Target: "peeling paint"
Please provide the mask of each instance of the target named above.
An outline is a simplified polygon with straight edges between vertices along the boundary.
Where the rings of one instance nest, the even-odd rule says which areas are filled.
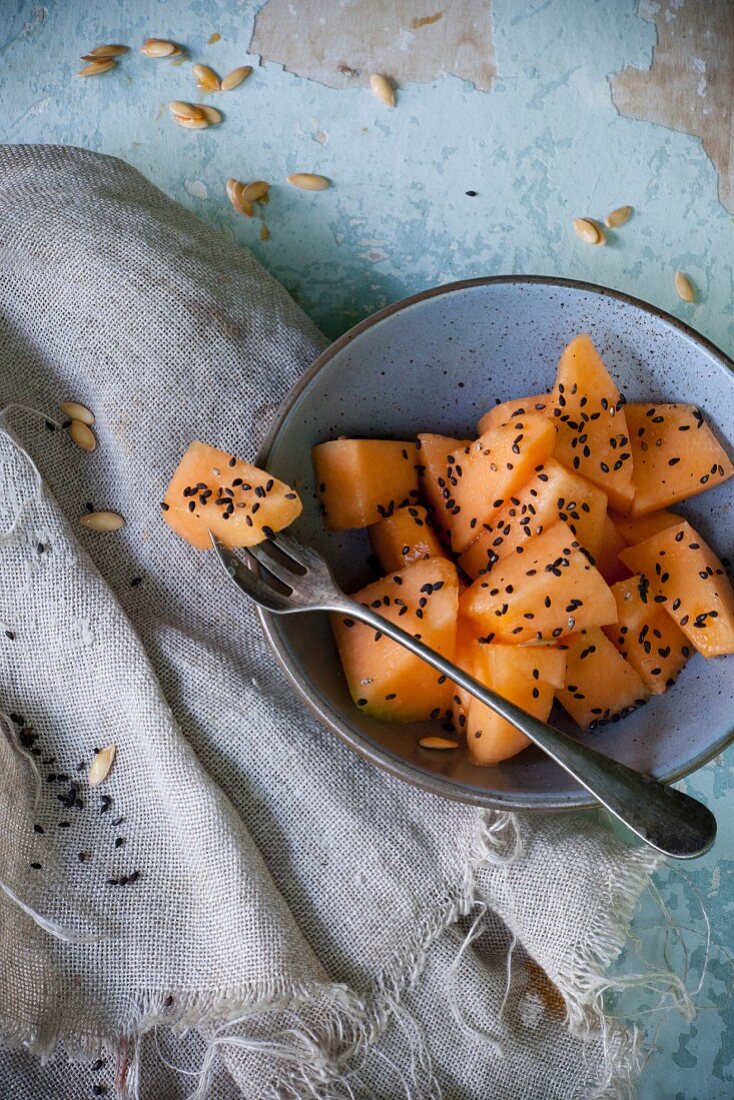
[[[649,71],[630,66],[611,78],[614,102],[622,115],[658,123],[700,138],[719,175],[719,194],[722,205],[734,212],[734,23],[731,0],[710,0],[705,4],[680,0],[666,0],[658,6],[646,3],[639,9],[646,19],[651,14],[659,36]]]
[[[339,0],[268,0],[257,16],[251,50],[282,64],[286,70],[333,88],[367,85],[372,71],[386,74],[398,84],[430,82],[450,73],[488,92],[496,75],[490,3],[486,0],[479,6],[471,0],[455,0],[440,13],[434,5],[422,0],[403,6],[391,0],[353,0],[347,6]]]
[[[200,180],[187,180],[185,184],[186,190],[193,197],[200,199],[206,199],[208,196],[208,190],[204,183]]]

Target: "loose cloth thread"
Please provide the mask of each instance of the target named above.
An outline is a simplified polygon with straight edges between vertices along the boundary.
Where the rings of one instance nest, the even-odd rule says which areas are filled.
[[[23,514],[2,516],[0,615],[15,637],[0,646],[0,708],[25,720],[45,776],[37,809],[25,760],[0,774],[0,877],[27,909],[74,935],[105,928],[97,942],[59,943],[6,893],[0,893],[1,1093],[10,1098],[77,1097],[96,1081],[123,1096],[286,1098],[563,1098],[625,1095],[641,1065],[638,1037],[604,1017],[597,995],[657,857],[625,846],[587,816],[524,820],[484,813],[415,791],[353,756],[305,713],[274,666],[251,611],[222,586],[215,563],[178,541],[159,520],[160,492],[192,436],[253,458],[271,412],[324,342],[280,286],[224,235],[212,232],[123,163],[77,149],[15,146],[0,149],[0,363],[0,400],[12,438],[0,456],[0,481]],[[43,420],[70,397],[95,410],[100,449],[86,456]],[[87,503],[122,512],[128,524],[114,537],[88,534],[75,522]],[[83,769],[97,745],[115,742],[118,760],[101,791],[86,788]],[[32,458],[44,483],[40,492],[16,443]]]

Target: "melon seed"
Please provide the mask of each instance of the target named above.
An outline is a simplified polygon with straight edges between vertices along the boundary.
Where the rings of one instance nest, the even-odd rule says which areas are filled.
[[[618,228],[627,222],[633,213],[633,208],[628,205],[623,205],[609,213],[605,219],[605,225],[609,228]]]
[[[81,70],[77,72],[76,76],[88,77],[104,73],[117,66],[117,61],[113,58],[106,59],[94,60]]]
[[[83,514],[80,518],[81,525],[90,530],[102,532],[111,532],[119,530],[124,526],[125,522],[124,518],[117,513],[110,511],[94,511]]]
[[[148,38],[139,51],[147,57],[155,58],[170,57],[180,53],[180,48],[174,43],[170,41],[152,38]]]
[[[221,122],[223,117],[220,111],[213,107],[203,104],[199,106],[206,120],[209,125],[215,125]]]
[[[242,196],[245,201],[253,202],[258,201],[266,195],[269,189],[269,184],[265,181],[258,180],[248,183],[244,188]]]
[[[226,192],[229,199],[233,206],[237,207],[238,202],[241,198],[244,187],[241,181],[239,181],[233,178],[228,178],[226,181]]]
[[[91,786],[96,786],[101,784],[108,775],[116,756],[116,746],[112,744],[99,751],[94,757],[89,768],[88,776],[88,780]]]
[[[95,47],[87,54],[82,56],[82,60],[89,61],[108,59],[128,52],[129,48],[124,45],[106,44]]]
[[[72,401],[59,404],[60,411],[69,419],[79,421],[86,425],[90,426],[95,423],[95,417],[92,412],[80,403]]]
[[[573,227],[577,235],[586,243],[594,245],[602,245],[606,243],[606,238],[601,228],[592,219],[586,218],[577,218],[573,220]]]
[[[199,129],[208,128],[210,124],[207,119],[203,117],[198,119],[194,118],[188,118],[176,115],[173,116],[176,123],[184,128]]]
[[[372,74],[370,77],[370,84],[373,94],[387,106],[392,107],[396,105],[395,93],[392,86],[385,76],[378,74]]]
[[[227,91],[232,90],[238,86],[248,78],[252,72],[252,66],[241,66],[233,70],[224,77],[221,81],[221,91]]]
[[[252,217],[254,213],[254,208],[252,202],[243,200],[244,186],[242,182],[231,178],[226,181],[226,191],[232,205],[238,212],[248,217]]]
[[[677,293],[681,300],[689,303],[695,301],[695,291],[693,286],[687,276],[682,271],[676,271],[674,279],[675,287]]]
[[[184,101],[172,101],[168,104],[170,112],[178,119],[183,118],[188,119],[201,120],[206,117],[201,107]]]
[[[97,438],[92,428],[81,420],[76,419],[72,419],[69,428],[69,433],[70,437],[75,444],[83,450],[87,452],[93,452],[97,446]]]
[[[299,172],[287,176],[287,182],[300,189],[311,191],[321,191],[331,186],[331,181],[325,177],[310,173]]]
[[[446,750],[458,748],[458,742],[438,736],[427,736],[420,739],[418,743],[420,747],[437,750]]]
[[[197,86],[201,89],[207,91],[219,91],[221,87],[219,78],[215,71],[208,66],[201,64],[195,64],[192,69],[193,74],[197,81]]]

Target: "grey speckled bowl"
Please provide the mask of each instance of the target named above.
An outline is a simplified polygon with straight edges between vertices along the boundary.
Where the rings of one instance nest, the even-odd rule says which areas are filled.
[[[734,432],[734,374],[727,358],[686,326],[640,301],[592,285],[537,277],[497,277],[464,282],[438,288],[391,306],[358,325],[326,350],[288,397],[259,458],[274,474],[303,488],[304,510],[294,532],[323,552],[348,591],[371,579],[366,531],[326,535],[315,503],[310,451],[313,444],[339,435],[412,437],[422,430],[462,436],[473,432],[477,419],[496,401],[548,390],[563,346],[579,332],[589,332],[620,387],[630,400],[689,401],[700,405],[723,441]],[[435,724],[392,725],[375,721],[357,711],[350,699],[325,614],[261,618],[266,635],[293,685],[324,723],[357,752],[409,782],[444,796],[493,807],[546,810],[579,808],[593,804],[589,795],[539,750],[532,747],[501,766],[477,769],[460,753],[431,753],[416,744]],[[717,755],[734,737],[734,656],[707,661],[696,655],[672,689],[621,722],[585,735],[566,725],[608,755],[668,781],[683,776]],[[734,544],[734,479],[680,508],[720,554],[728,554]]]

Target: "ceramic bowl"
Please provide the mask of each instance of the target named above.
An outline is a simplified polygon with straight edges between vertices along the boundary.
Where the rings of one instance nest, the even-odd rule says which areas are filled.
[[[328,347],[285,400],[258,462],[302,490],[304,510],[293,532],[325,554],[341,584],[351,592],[374,577],[367,560],[370,550],[366,531],[326,534],[315,499],[310,453],[314,444],[340,435],[409,438],[424,430],[462,437],[475,433],[476,420],[497,401],[550,389],[562,347],[578,333],[589,332],[620,388],[630,400],[681,401],[699,404],[726,447],[734,440],[734,374],[729,359],[681,322],[642,302],[593,285],[549,278],[512,276],[478,279],[437,288],[400,302],[368,318]],[[291,682],[322,722],[358,753],[410,783],[444,796],[491,807],[546,811],[592,806],[591,796],[534,746],[497,767],[481,768],[471,765],[463,751],[438,753],[419,748],[418,739],[436,730],[435,722],[400,725],[379,722],[358,711],[350,699],[326,615],[318,613],[281,617],[260,615],[267,638]],[[695,655],[673,688],[620,722],[583,734],[558,711],[551,720],[615,759],[667,781],[682,777],[716,756],[734,737],[734,656],[707,661]],[[734,547],[734,480],[677,508],[686,516],[722,556]]]

